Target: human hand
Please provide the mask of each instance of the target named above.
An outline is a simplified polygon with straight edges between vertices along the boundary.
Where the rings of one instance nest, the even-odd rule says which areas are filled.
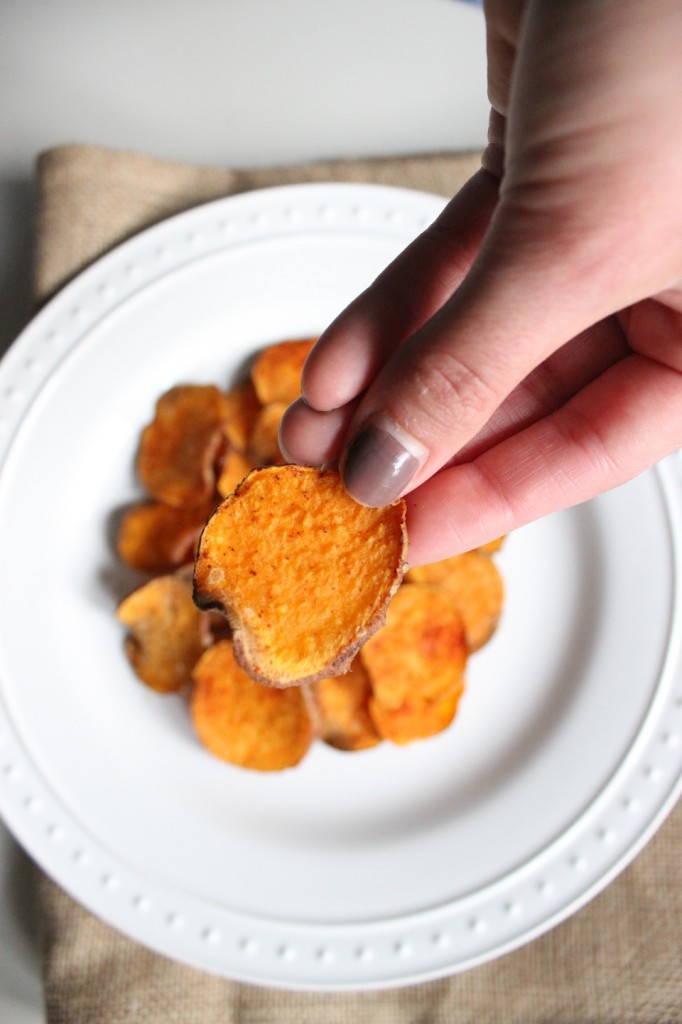
[[[281,430],[281,446],[290,460],[318,464],[338,459],[349,492],[364,504],[382,504],[406,493],[411,564],[432,561],[472,547],[551,512],[582,501],[627,480],[682,444],[682,12],[678,0],[570,0],[487,0],[486,13],[491,121],[482,167],[433,224],[325,331],[303,369],[303,398],[288,409]]]

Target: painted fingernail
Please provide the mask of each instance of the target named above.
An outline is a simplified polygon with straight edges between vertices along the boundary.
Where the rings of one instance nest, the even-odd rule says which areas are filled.
[[[368,422],[355,438],[349,447],[342,469],[344,483],[350,495],[361,504],[371,507],[379,507],[390,503],[399,497],[426,460],[428,453],[423,446],[387,417],[379,417]]]

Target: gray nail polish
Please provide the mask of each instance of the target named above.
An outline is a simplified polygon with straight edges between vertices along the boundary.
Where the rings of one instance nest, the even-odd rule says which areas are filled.
[[[426,452],[422,457],[408,450],[396,434],[403,433],[396,428],[390,431],[371,421],[363,428],[350,445],[342,470],[344,483],[350,495],[361,504],[371,507],[379,507],[390,503],[400,496],[424,461]]]

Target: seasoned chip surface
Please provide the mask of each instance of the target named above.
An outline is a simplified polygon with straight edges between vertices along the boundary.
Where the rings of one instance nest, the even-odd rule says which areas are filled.
[[[295,766],[303,759],[313,739],[313,727],[303,691],[298,688],[283,690],[263,686],[250,678],[235,661],[231,641],[223,640],[207,650],[193,670],[194,685],[190,707],[193,723],[202,744],[215,756],[236,765],[260,771],[278,771]]]
[[[222,608],[232,625],[237,661],[255,678],[279,687],[308,682],[343,672],[362,643],[382,624],[386,607],[402,581],[406,548],[405,509],[403,501],[381,509],[369,509],[355,503],[346,493],[338,474],[297,465],[254,470],[213,513],[201,536],[194,578],[196,603],[202,608]]]

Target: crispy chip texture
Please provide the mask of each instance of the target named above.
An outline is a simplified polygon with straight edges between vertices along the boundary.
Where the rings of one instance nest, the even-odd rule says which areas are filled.
[[[343,673],[361,645],[381,625],[389,602],[403,579],[406,548],[405,509],[403,501],[378,510],[361,507],[348,496],[338,474],[301,466],[282,466],[254,470],[214,512],[202,532],[194,577],[194,596],[199,607],[222,609],[232,625],[237,661],[252,677],[275,686],[288,686]]]
[[[128,507],[120,522],[117,539],[117,548],[120,558],[130,567],[149,573],[164,574],[194,559],[201,530],[215,503],[177,507],[154,501],[147,501]]]
[[[207,650],[194,668],[194,686],[190,706],[193,723],[202,744],[214,755],[233,764],[259,771],[278,771],[295,766],[303,759],[313,739],[313,727],[303,690],[299,688],[284,690],[270,688],[253,681],[235,661],[231,641],[223,640]]]
[[[203,652],[207,642],[206,618],[196,607],[192,599],[191,585],[181,576],[160,576],[143,585],[120,603],[117,613],[118,619],[127,626],[126,653],[137,676],[152,689],[165,693],[179,690],[191,681],[192,668]]]
[[[435,589],[415,584],[405,583],[389,605],[385,624],[363,647],[360,655],[371,681],[374,700],[387,709],[398,709],[409,701],[433,701],[460,688],[467,658],[464,631],[460,614],[447,596]]]
[[[463,619],[469,651],[479,650],[491,637],[498,623],[504,600],[504,590],[502,578],[497,567],[491,558],[477,551],[471,551],[445,560],[411,569],[406,578],[411,582],[422,583],[437,587],[450,598],[458,609]]]
[[[157,403],[153,420],[142,431],[137,460],[137,468],[139,479],[153,497],[170,505],[200,504],[210,497],[215,487],[215,465],[225,438],[225,422],[229,413],[229,406],[225,395],[214,385],[186,385],[175,386],[162,395]]]
[[[319,735],[326,743],[340,750],[356,751],[370,748],[378,744],[381,739],[368,712],[371,689],[369,677],[357,655],[349,671],[343,675],[324,679],[312,685],[312,695],[317,714],[317,727]]]
[[[301,395],[301,373],[306,359],[316,339],[296,339],[279,342],[269,346],[261,352],[252,366],[251,379],[261,404],[280,403],[288,405]]]

